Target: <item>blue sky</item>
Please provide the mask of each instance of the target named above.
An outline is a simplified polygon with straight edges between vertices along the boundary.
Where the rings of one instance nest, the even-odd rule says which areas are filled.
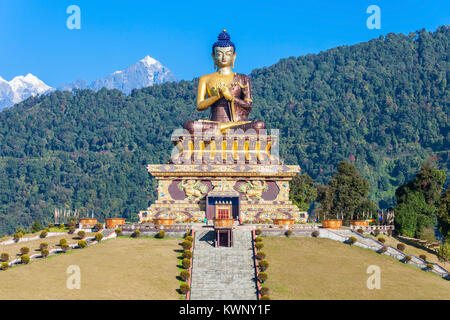
[[[39,0],[0,0],[0,76],[10,81],[16,75],[32,73],[51,86],[56,86],[81,78],[88,82],[124,68],[149,55],[160,61],[175,73],[178,79],[188,80],[213,71],[213,65],[210,57],[211,47],[221,29],[226,28],[237,48],[236,72],[247,73],[254,69],[274,64],[281,58],[319,52],[333,47],[358,43],[392,32],[405,34],[421,29],[434,30],[441,25],[448,25],[450,20],[448,1],[319,1],[279,1],[151,1]],[[66,10],[69,5],[78,5],[81,10],[81,30],[69,30],[66,26],[67,15]],[[365,22],[370,15],[365,11],[369,5],[378,5],[381,10],[381,29],[368,29]]]

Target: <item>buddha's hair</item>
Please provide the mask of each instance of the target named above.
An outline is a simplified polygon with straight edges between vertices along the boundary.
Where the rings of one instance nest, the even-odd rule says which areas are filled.
[[[218,47],[233,47],[235,53],[236,51],[236,49],[234,43],[230,41],[230,35],[226,32],[225,28],[218,36],[218,41],[217,41],[213,44],[212,49],[213,55],[215,52],[215,48]]]

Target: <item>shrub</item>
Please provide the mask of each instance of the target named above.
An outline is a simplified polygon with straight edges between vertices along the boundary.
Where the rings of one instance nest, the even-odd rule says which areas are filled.
[[[426,266],[428,270],[433,270],[434,269],[434,265],[430,263],[429,262]]]
[[[28,264],[30,262],[30,258],[29,256],[25,254],[26,255],[22,255],[21,258],[21,262],[24,264]]]
[[[263,248],[264,246],[265,245],[261,242],[256,242],[255,245],[255,247],[259,250]]]
[[[188,241],[189,240],[185,240],[181,243],[181,247],[182,246],[184,250],[189,250],[192,246],[192,242]]]
[[[6,270],[10,267],[9,266],[8,262],[2,262],[1,267],[2,270]]]
[[[189,271],[185,270],[182,270],[180,273],[180,278],[185,281],[187,281],[190,277]]]
[[[439,260],[443,262],[446,262],[450,260],[450,243],[446,242],[437,249],[436,252],[437,255]]]
[[[3,262],[8,262],[10,257],[8,253],[2,253],[0,256],[0,260]]]
[[[184,250],[183,253],[183,258],[191,259],[192,257],[192,252],[189,250]]]
[[[268,278],[267,273],[263,272],[260,272],[258,275],[258,281],[260,281],[260,283],[264,283],[267,279]]]
[[[132,237],[136,238],[139,237],[141,232],[139,231],[141,230],[136,230],[132,233]]]
[[[70,226],[68,232],[69,234],[73,234],[75,232],[76,228],[74,226]]]
[[[260,229],[256,229],[255,232],[256,235],[261,235],[262,234],[262,230]]]
[[[318,237],[320,234],[320,232],[316,230],[314,231],[313,231],[311,235],[313,236],[311,237]]]
[[[69,229],[72,227],[76,227],[76,222],[74,220],[70,220],[68,224]]]
[[[160,230],[156,235],[156,238],[160,238],[161,239],[165,237],[165,232],[164,230]]]
[[[31,250],[27,247],[22,247],[20,250],[21,254],[24,255],[28,254],[30,251]]]
[[[384,237],[378,237],[378,241],[384,244],[386,240]]]
[[[70,247],[68,243],[63,243],[61,246],[61,248],[63,252],[67,252],[68,251]]]
[[[373,231],[373,233],[376,237],[377,236],[380,234],[380,230],[377,229]]]
[[[255,242],[259,242],[263,240],[264,239],[260,236],[255,237],[255,241],[254,239]]]
[[[116,235],[118,236],[122,235],[122,229],[118,228],[115,230]]]
[[[362,235],[364,232],[364,230],[360,228],[357,230],[358,233]]]
[[[186,283],[184,283],[180,285],[180,290],[183,294],[187,294],[190,290],[189,284],[188,286]]]
[[[41,256],[45,258],[49,255],[49,251],[48,249],[44,249],[42,250],[41,251]]]
[[[420,257],[419,258],[425,261],[427,260],[427,259],[426,255],[422,254],[418,256]]]
[[[13,236],[13,238],[15,242],[19,242],[20,238],[22,237],[21,234],[22,233],[15,233]]]
[[[99,222],[95,224],[94,228],[97,230],[101,230],[103,228],[103,224]]]
[[[387,252],[388,248],[389,247],[383,246],[384,247],[380,248],[379,252],[382,253],[383,253]]]
[[[290,229],[286,231],[285,234],[287,237],[291,236],[292,234],[292,229],[291,231]]]
[[[54,223],[50,223],[48,226],[48,228],[53,228],[55,226]]]
[[[182,264],[185,269],[189,269],[191,265],[191,263],[190,259],[185,258],[182,260]]]
[[[269,288],[267,287],[262,287],[260,291],[261,295],[261,296],[268,295],[269,293]]]
[[[85,231],[81,230],[79,232],[78,230],[78,234],[77,232],[79,238],[82,239],[84,238],[86,234]]]
[[[192,232],[192,230],[190,230],[186,232],[184,236],[185,240],[188,236],[191,236]]]
[[[101,233],[96,233],[95,236],[95,240],[99,242],[102,240],[103,236],[103,234]]]
[[[43,238],[47,237],[48,233],[47,231],[42,231],[40,235],[40,238]]]
[[[261,260],[260,262],[259,260],[258,266],[260,271],[264,271],[267,270],[268,266],[269,268],[269,263],[265,260]]]
[[[79,248],[85,248],[87,246],[87,242],[84,240],[80,240],[79,242],[78,240],[78,244],[77,242]]]
[[[184,238],[186,239],[185,240],[192,242],[194,241],[193,237],[192,236],[188,236]]]
[[[348,239],[348,243],[352,245],[357,242],[357,239],[354,237],[349,237]]]
[[[270,300],[270,297],[267,295],[262,295],[260,299],[263,300]]]
[[[397,249],[403,252],[405,249],[405,245],[401,243],[400,243],[398,244],[397,245]]]
[[[67,240],[63,238],[64,239],[60,239],[59,244],[60,246],[64,244],[65,243],[67,243]]]
[[[43,242],[43,243],[40,244],[40,249],[41,251],[47,249],[48,249],[48,243]]]
[[[412,257],[408,255],[406,255],[403,260],[404,262],[405,263],[409,263],[407,262],[411,261]]]
[[[61,228],[65,228],[65,224],[63,223],[62,223],[58,226]]]
[[[265,252],[261,251],[259,251],[258,253],[257,251],[256,257],[258,260],[262,260],[265,259],[266,255]]]

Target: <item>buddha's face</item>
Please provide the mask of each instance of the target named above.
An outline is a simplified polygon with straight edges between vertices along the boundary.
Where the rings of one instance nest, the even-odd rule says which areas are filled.
[[[228,67],[232,65],[236,57],[236,52],[235,54],[234,49],[231,45],[230,47],[215,47],[215,51],[212,55],[212,57],[216,64],[219,68],[224,67]]]

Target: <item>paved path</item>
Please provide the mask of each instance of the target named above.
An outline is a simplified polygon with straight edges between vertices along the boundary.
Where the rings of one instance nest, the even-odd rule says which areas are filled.
[[[351,236],[355,237],[358,241],[354,245],[373,250],[377,251],[381,249],[384,245],[381,243],[370,237],[363,236],[356,232],[349,229],[342,228],[338,230],[326,229],[320,229],[320,237],[321,237],[344,242]],[[399,260],[403,260],[407,254],[396,249],[391,246],[387,246],[387,251],[383,254],[391,256]],[[450,277],[449,276],[449,272],[438,264],[433,263],[434,269],[430,271],[446,278]],[[410,255],[412,259],[409,263],[414,265],[422,269],[426,268],[427,262],[413,255]]]
[[[255,268],[253,260],[253,255],[250,230],[233,230],[234,242],[231,248],[220,247],[218,248],[214,247],[214,232],[212,228],[196,231],[193,258],[191,289],[190,300],[257,300],[257,292],[255,278]]]

